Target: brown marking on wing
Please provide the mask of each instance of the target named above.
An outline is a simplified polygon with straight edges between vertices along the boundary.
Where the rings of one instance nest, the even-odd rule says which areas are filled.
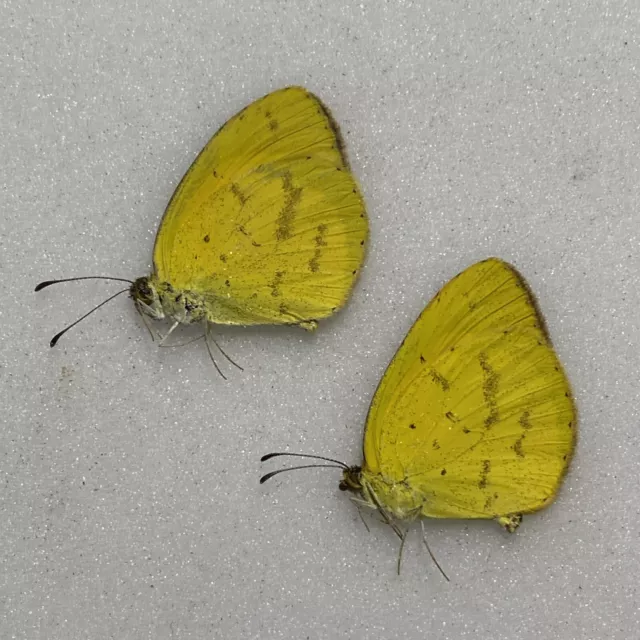
[[[482,489],[486,488],[487,484],[488,475],[490,471],[491,467],[490,460],[483,460],[482,463],[482,468],[479,482],[478,483],[478,489]]]
[[[303,188],[293,187],[292,176],[290,171],[285,171],[282,176],[283,186],[285,193],[285,203],[277,219],[276,238],[279,241],[285,240],[291,237],[291,227],[295,214],[295,208],[300,201],[302,194]]]
[[[484,424],[486,429],[490,429],[499,419],[499,414],[497,402],[497,395],[499,380],[499,376],[495,371],[488,361],[486,354],[481,353],[479,357],[479,362],[484,374],[483,387],[483,393],[486,404],[489,410],[489,413],[485,420]]]

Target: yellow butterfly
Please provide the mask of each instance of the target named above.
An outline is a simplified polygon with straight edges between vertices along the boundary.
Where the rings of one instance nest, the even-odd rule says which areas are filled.
[[[319,319],[328,317],[345,304],[363,261],[368,226],[363,199],[346,160],[337,126],[319,99],[301,87],[289,87],[266,95],[235,115],[214,135],[191,166],[171,198],[156,237],[153,275],[130,282],[129,292],[138,310],[154,319],[171,319],[170,334],[179,324],[208,323],[231,325],[287,324],[314,330]],[[72,278],[41,283],[35,291],[55,283],[87,278]],[[53,345],[69,327],[52,339]]]
[[[517,528],[523,515],[544,508],[554,500],[571,459],[576,439],[576,414],[569,383],[543,325],[543,321],[525,281],[513,267],[495,257],[473,265],[447,283],[424,310],[404,340],[382,378],[370,408],[364,433],[364,463],[350,467],[337,460],[319,457],[344,469],[340,488],[357,494],[356,503],[377,510],[404,543],[403,525],[423,517],[444,518],[494,519],[511,533]],[[299,454],[267,454],[262,460],[281,455],[301,455]],[[264,481],[287,468],[262,476]]]

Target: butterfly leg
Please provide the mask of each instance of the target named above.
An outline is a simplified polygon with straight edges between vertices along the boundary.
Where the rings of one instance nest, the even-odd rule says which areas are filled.
[[[245,370],[233,360],[221,347],[218,343],[213,337],[211,333],[211,325],[205,320],[205,340],[213,342],[213,343],[224,357],[233,365],[241,371]]]
[[[497,522],[507,531],[511,533],[515,532],[522,520],[522,514],[510,514],[505,516],[500,516],[496,518]]]
[[[300,327],[310,332],[316,331],[318,324],[319,323],[315,320],[310,320],[308,321],[302,321],[298,323]]]
[[[426,534],[423,520],[421,520],[422,536],[423,542],[432,560],[443,576],[447,581],[450,581],[448,577],[440,566],[430,548],[426,538]]]
[[[142,319],[145,326],[149,332],[153,342],[157,339],[160,340],[160,335],[154,332],[148,321],[147,316],[142,310],[141,306],[136,301],[135,307],[137,311]]]
[[[363,516],[361,509],[362,507],[357,504],[356,505],[357,511],[360,518],[368,533],[370,533],[370,529]]]
[[[401,571],[401,564],[404,546],[405,544],[409,529],[407,527],[401,536],[401,542],[398,555],[397,566],[397,574],[400,575]]]
[[[167,333],[163,336],[161,338],[158,345],[162,346],[166,340],[177,327],[180,323],[179,321],[176,321],[170,328]]]
[[[205,333],[205,343],[211,360],[215,368],[221,377],[225,380],[227,380],[226,376],[224,375],[216,362],[210,345],[208,333]]]
[[[356,497],[352,496],[351,495],[350,499],[356,507],[359,515],[366,529],[370,534],[370,529],[364,518],[362,511],[363,508],[372,509],[376,510],[379,514],[378,508],[372,503]],[[380,513],[380,521],[384,522],[389,524],[389,521],[383,517]]]
[[[362,507],[366,507],[370,509],[377,509],[377,507],[373,504],[362,499],[354,496],[350,496],[350,500],[359,508]]]

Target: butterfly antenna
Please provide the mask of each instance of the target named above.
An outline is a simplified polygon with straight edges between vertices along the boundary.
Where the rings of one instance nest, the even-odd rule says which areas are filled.
[[[337,465],[332,465],[312,464],[310,465],[304,465],[281,469],[271,472],[265,475],[260,478],[260,484],[262,484],[268,480],[281,473],[295,470],[315,468],[337,468],[342,469],[342,467]]]
[[[424,521],[421,520],[421,524],[423,537],[423,541],[428,552],[432,560],[440,572],[447,581],[450,582],[450,580],[436,559],[430,548],[426,538],[426,534],[424,526]]]
[[[227,380],[226,376],[224,375],[216,362],[211,349],[208,338],[207,340],[205,334],[205,342],[210,358],[213,363],[214,366],[221,377],[225,380]]]
[[[211,334],[210,334],[208,326],[205,333],[205,339],[211,340],[220,352],[230,363],[236,367],[241,371],[245,370],[233,360],[221,347]]]
[[[111,296],[96,306],[77,320],[68,326],[53,337],[50,342],[50,347],[54,347],[60,338],[69,330],[75,326],[80,322],[116,297],[120,295],[129,291],[128,287],[127,289],[122,290]]]
[[[61,283],[96,279],[112,281],[126,282],[133,285],[133,281],[127,279],[111,277],[97,276],[90,276],[88,277],[78,277],[54,280],[45,281],[40,283],[35,287],[35,291],[37,292],[52,285]]]
[[[330,462],[340,466],[341,468],[345,469],[349,469],[348,465],[338,460],[331,458],[317,455],[307,454],[294,453],[282,452],[277,452],[264,455],[261,459],[261,462],[264,462],[276,457],[287,456],[322,460],[326,462]]]

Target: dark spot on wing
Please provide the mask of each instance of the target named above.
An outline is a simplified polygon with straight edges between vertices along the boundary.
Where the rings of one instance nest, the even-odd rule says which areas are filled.
[[[525,410],[519,419],[519,423],[522,428],[526,430],[530,429],[532,425],[531,424],[529,419],[530,417],[530,410]]]
[[[447,470],[443,468],[440,473],[442,477],[443,476],[446,475],[447,471]]]
[[[224,254],[220,254],[219,259],[224,263],[228,262],[227,261],[227,256]]]
[[[238,225],[237,228],[244,236],[250,239],[252,244],[254,247],[258,247],[262,246],[262,245],[258,243],[252,238],[251,233],[247,231],[245,227],[242,225]]]
[[[524,440],[526,436],[526,431],[519,436],[519,437],[514,444],[512,448],[518,457],[524,458],[525,455],[522,446]]]
[[[327,225],[323,224],[319,224],[317,228],[317,234],[315,237],[315,243],[318,247],[327,245],[325,238],[326,233],[327,229]]]
[[[315,242],[316,248],[313,256],[309,262],[309,269],[313,272],[317,272],[319,269],[319,259],[322,253],[322,247],[327,246],[325,238],[327,230],[327,225],[323,224],[319,224],[317,228],[317,234],[315,237]]]
[[[277,220],[276,239],[280,241],[285,240],[291,237],[291,227],[295,214],[295,208],[300,201],[302,194],[302,188],[293,187],[291,171],[285,171],[282,176],[283,186],[285,193],[285,202]]]
[[[486,488],[487,484],[488,475],[490,471],[491,467],[490,460],[483,460],[482,463],[482,467],[480,477],[478,484],[478,488],[482,489]]]
[[[438,439],[434,439],[432,443],[432,447],[434,450],[438,450],[441,448],[439,442],[436,440]]]
[[[450,384],[436,369],[432,368],[430,371],[430,375],[433,381],[441,387],[443,391],[447,392],[450,388]]]
[[[423,365],[426,362],[425,358],[421,355],[420,356],[420,361]]]
[[[279,288],[278,288],[286,272],[279,271],[275,273],[274,278],[272,282],[269,286],[271,289],[271,294],[274,298],[280,296],[280,292]]]
[[[242,192],[239,187],[238,183],[231,183],[230,189],[233,194],[238,200],[243,207],[246,202],[248,198]]]
[[[208,234],[204,236],[203,240],[205,243],[209,243],[210,241],[210,237]]]
[[[493,368],[489,363],[485,353],[479,354],[479,362],[484,374],[483,385],[483,393],[485,401],[489,411],[484,423],[486,429],[490,429],[499,419],[499,415],[497,401],[497,394],[499,381],[499,377]]]
[[[271,119],[268,124],[270,130],[274,132],[279,128],[278,121]]]
[[[413,430],[414,429],[416,429],[416,425],[413,423],[412,422],[409,426],[409,428]]]

